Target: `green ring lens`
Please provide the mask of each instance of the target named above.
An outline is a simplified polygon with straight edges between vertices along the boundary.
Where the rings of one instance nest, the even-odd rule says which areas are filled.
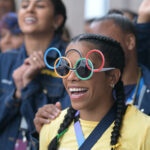
[[[93,65],[92,62],[89,59],[87,59],[88,62],[90,67],[91,67],[91,70],[89,70],[87,67],[88,70],[91,71],[90,75],[84,78],[82,77],[78,74],[77,70],[80,68],[80,66],[78,66],[78,63],[82,62],[82,60],[85,60],[85,66],[86,66],[86,58],[82,58],[77,61],[75,65],[75,72],[78,78],[82,80],[88,80],[89,78],[91,78],[92,75],[93,75]],[[80,65],[80,64],[79,65]]]

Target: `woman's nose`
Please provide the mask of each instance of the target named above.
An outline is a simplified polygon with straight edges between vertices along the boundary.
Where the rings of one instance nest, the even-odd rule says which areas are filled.
[[[67,78],[67,80],[74,81],[76,81],[80,80],[77,76],[74,70],[73,69]]]
[[[32,12],[33,12],[35,8],[35,4],[34,1],[31,1],[28,6],[27,9],[27,11]]]

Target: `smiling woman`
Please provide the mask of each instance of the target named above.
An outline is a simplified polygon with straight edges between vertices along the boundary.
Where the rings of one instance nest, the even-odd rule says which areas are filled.
[[[69,105],[70,102],[68,100],[66,91],[62,83],[61,79],[57,78],[52,74],[54,74],[53,70],[51,74],[46,74],[49,70],[44,63],[44,51],[50,47],[55,47],[61,50],[61,53],[64,54],[64,50],[67,44],[61,38],[62,30],[66,20],[66,10],[64,5],[61,0],[21,0],[21,6],[18,13],[19,19],[19,24],[23,34],[24,34],[24,43],[18,51],[16,50],[10,51],[6,53],[0,54],[0,120],[0,149],[11,150],[16,150],[20,149],[23,150],[22,146],[26,149],[31,146],[30,136],[29,135],[34,128],[33,121],[35,114],[39,107],[43,106],[45,104],[50,103],[54,105],[58,101],[62,100],[62,109]],[[48,60],[50,63],[52,66],[57,58],[57,55],[55,52],[49,54]],[[2,81],[8,81],[6,82],[1,82]]]
[[[125,63],[124,53],[119,43],[115,41],[110,38],[104,36],[93,34],[83,34],[74,38],[69,44],[66,49],[66,53],[72,49],[79,50],[83,58],[87,59],[87,55],[91,50],[96,49],[102,52],[104,56],[105,60],[104,66],[100,72],[94,72],[90,79],[84,80],[79,78],[73,70],[71,70],[71,73],[65,78],[63,80],[64,85],[70,97],[71,103],[71,107],[65,110],[53,121],[50,124],[44,125],[40,133],[40,150],[55,150],[59,149],[72,150],[101,150],[134,150],[132,149],[141,150],[150,150],[150,144],[149,142],[150,138],[150,118],[139,111],[133,106],[131,105],[126,106],[124,101],[125,99],[123,84],[121,78],[123,71]],[[93,56],[98,54],[92,54],[89,58],[95,70],[99,63],[99,57]],[[80,58],[81,57],[74,57],[74,53],[69,53],[71,54],[66,56],[70,61],[73,67]],[[85,72],[86,68],[84,61],[75,69],[80,69],[81,72]],[[115,96],[113,95],[113,91],[115,92]],[[62,64],[64,63],[62,60]]]
[[[36,0],[25,1],[23,0],[21,4],[21,8],[19,12],[19,23],[23,32],[26,34],[38,34],[42,32],[43,32],[43,34],[47,33],[48,34],[53,33],[55,29],[55,26],[57,26],[57,22],[55,22],[54,7],[51,1],[50,0],[46,0],[34,1]]]

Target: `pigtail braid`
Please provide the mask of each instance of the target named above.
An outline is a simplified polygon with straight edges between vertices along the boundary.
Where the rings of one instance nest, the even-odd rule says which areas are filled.
[[[125,97],[124,90],[122,80],[121,82],[121,78],[115,86],[117,101],[116,99],[117,104],[116,119],[114,123],[115,124],[113,128],[113,130],[111,134],[111,143],[110,143],[112,147],[111,150],[116,150],[114,149],[118,146],[116,146],[118,142],[118,139],[120,135],[120,131],[122,123],[123,117],[125,113],[125,101],[124,103]]]
[[[57,136],[55,137],[54,138],[51,142],[48,147],[48,150],[57,150],[59,139],[59,137],[63,135],[67,130],[67,129],[73,120],[76,112],[76,110],[74,110],[71,106],[67,111],[67,113],[64,118],[63,123],[61,124],[59,129],[58,132]]]

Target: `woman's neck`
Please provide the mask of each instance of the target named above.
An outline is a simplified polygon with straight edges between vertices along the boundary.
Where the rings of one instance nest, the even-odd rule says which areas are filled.
[[[113,105],[114,104],[114,100],[113,99],[109,100],[106,104],[106,101],[104,102],[100,105],[98,106],[100,107],[96,107],[93,109],[80,110],[80,118],[87,121],[93,121],[98,122],[102,120],[105,115],[106,115]]]
[[[138,61],[131,59],[133,60],[129,62],[128,60],[128,64],[127,62],[126,66],[124,70],[123,77],[122,75],[122,80],[125,86],[126,85],[136,84],[138,80],[139,74],[139,68],[137,62]]]
[[[25,35],[25,44],[28,57],[30,55],[35,51],[43,51],[43,52],[47,49],[49,44],[53,38],[54,36],[54,34],[36,34],[32,35]]]

